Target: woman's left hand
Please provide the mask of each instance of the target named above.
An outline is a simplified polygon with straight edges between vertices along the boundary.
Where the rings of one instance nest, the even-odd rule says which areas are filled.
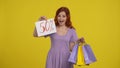
[[[78,39],[77,42],[80,43],[85,43],[84,37],[82,37]]]

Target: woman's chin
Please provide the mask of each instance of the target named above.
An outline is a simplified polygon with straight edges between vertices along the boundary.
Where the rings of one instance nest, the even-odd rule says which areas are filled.
[[[66,24],[62,23],[59,23],[59,26],[64,26]]]
[[[59,26],[64,26],[66,24],[59,24]]]

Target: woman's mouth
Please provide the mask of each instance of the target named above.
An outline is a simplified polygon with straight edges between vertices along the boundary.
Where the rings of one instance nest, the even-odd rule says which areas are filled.
[[[59,21],[59,23],[63,23],[65,21]]]

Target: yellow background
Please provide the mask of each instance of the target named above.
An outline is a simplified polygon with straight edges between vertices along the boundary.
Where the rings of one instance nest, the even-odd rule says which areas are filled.
[[[91,46],[98,61],[94,63],[89,66],[85,66],[79,67],[80,66],[75,66],[75,68],[120,68],[120,19],[120,1],[118,0],[0,0],[0,68],[45,68],[45,66],[47,54],[50,48],[50,38],[35,38],[33,37],[33,33],[34,27],[36,22],[40,16],[47,16],[47,18],[53,18],[57,9],[62,6],[65,6],[69,8],[71,12],[71,19],[73,23],[74,27],[76,27],[77,35],[80,37],[84,37],[87,43],[89,43]]]

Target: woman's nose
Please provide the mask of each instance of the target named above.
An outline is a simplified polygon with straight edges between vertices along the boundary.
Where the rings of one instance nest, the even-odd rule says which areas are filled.
[[[64,19],[62,18],[64,17],[60,17],[60,20]]]

